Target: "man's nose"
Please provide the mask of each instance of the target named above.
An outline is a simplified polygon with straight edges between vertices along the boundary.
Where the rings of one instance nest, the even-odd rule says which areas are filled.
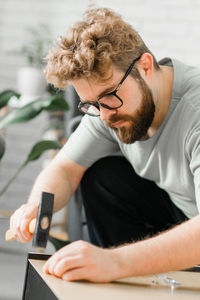
[[[100,118],[105,121],[109,120],[111,117],[111,116],[116,114],[116,109],[112,110],[107,109],[103,107],[100,107]]]

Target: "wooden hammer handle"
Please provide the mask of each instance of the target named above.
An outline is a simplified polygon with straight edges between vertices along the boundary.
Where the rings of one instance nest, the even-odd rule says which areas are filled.
[[[8,230],[7,231],[5,235],[5,240],[8,242],[10,242],[16,239],[15,238],[13,235],[12,231],[10,229]],[[34,220],[33,218],[29,224],[29,231],[32,235],[34,233],[36,224],[36,218],[34,218]]]

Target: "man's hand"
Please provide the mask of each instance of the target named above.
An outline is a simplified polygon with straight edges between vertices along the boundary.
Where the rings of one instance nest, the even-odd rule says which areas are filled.
[[[33,235],[29,233],[29,224],[32,219],[36,217],[38,209],[38,207],[36,204],[32,203],[26,203],[28,204],[24,204],[18,209],[17,209],[11,217],[10,222],[10,229],[13,233],[14,236],[17,241],[24,242],[28,242],[32,239]]]
[[[168,272],[174,270],[182,270],[196,265],[200,263],[200,215],[199,215],[173,228],[154,237],[125,245],[111,249],[103,249],[92,245],[83,241],[77,241],[61,249],[57,252],[45,263],[44,268],[45,272],[59,277],[67,281],[84,279],[95,282],[107,282],[126,277],[135,276],[141,276]]]
[[[120,276],[120,270],[119,265],[118,258],[115,253],[112,249],[103,249],[95,246],[87,242],[83,241],[76,241],[64,247],[58,251],[49,259],[48,259],[43,268],[43,271],[48,274],[54,275],[61,278],[66,281],[79,280],[88,280],[94,282],[109,282],[118,279]]]

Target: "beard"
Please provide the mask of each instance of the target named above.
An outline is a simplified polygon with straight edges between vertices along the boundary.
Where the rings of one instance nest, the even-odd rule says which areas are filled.
[[[122,142],[126,144],[131,144],[137,141],[139,141],[147,138],[147,132],[153,121],[155,113],[155,106],[152,93],[150,89],[145,82],[142,77],[137,79],[139,87],[142,93],[142,101],[140,107],[136,111],[133,116],[126,114],[113,115],[108,121],[106,121],[107,126],[114,130]],[[127,121],[125,126],[120,127],[116,129],[113,125],[111,125],[119,121]]]

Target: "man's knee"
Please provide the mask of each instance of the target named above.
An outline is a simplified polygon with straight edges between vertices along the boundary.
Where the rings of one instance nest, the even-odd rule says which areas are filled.
[[[116,195],[120,196],[125,189],[128,193],[128,186],[133,186],[133,176],[134,172],[132,167],[128,161],[122,156],[110,156],[101,159],[94,163],[86,172],[82,180],[81,185],[82,192],[84,200],[92,199],[93,197],[98,198],[107,196]]]
[[[134,171],[133,170],[129,162],[122,156],[109,156],[101,159],[94,163],[86,172],[82,180],[83,185],[84,184],[88,184],[92,182],[104,179],[109,181],[112,177],[121,176],[125,170],[129,169],[130,171]]]

